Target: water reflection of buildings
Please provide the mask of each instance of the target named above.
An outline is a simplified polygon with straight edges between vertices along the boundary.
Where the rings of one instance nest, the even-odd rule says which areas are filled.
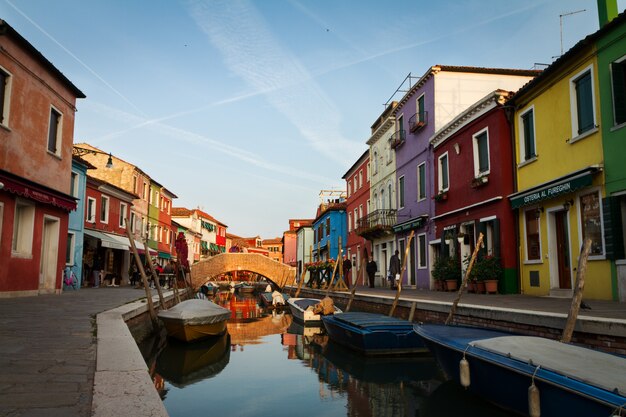
[[[344,394],[347,398],[348,416],[391,416],[419,416],[424,401],[442,381],[442,376],[433,358],[420,356],[400,357],[368,357],[359,355],[342,347],[329,342],[327,336],[314,335],[308,347],[302,347],[311,354],[310,366],[317,372],[320,382],[320,398],[326,398]]]

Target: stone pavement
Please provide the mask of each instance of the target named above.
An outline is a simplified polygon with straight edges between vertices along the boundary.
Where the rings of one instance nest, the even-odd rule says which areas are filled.
[[[91,416],[94,376],[96,361],[96,314],[145,296],[145,291],[128,287],[105,288],[87,288],[76,291],[67,291],[60,295],[45,295],[30,297],[0,299],[0,416],[5,417],[39,416],[54,417]]]
[[[143,290],[126,287],[93,289],[88,288],[77,291],[67,291],[60,295],[46,295],[34,297],[0,299],[0,417],[40,416],[53,417],[91,416],[93,411],[94,379],[98,346],[96,340],[96,315],[135,300],[146,297]],[[565,299],[516,295],[492,295],[464,294],[460,303],[497,309],[528,310],[547,314],[568,313],[571,300]],[[580,317],[598,317],[609,322],[624,322],[626,318],[626,303],[585,300],[592,310],[581,310]],[[403,289],[401,300],[447,305],[454,300],[456,293]],[[356,295],[386,302],[395,296],[395,291],[383,288],[372,289],[359,287]],[[122,393],[127,392],[124,387],[118,387]]]

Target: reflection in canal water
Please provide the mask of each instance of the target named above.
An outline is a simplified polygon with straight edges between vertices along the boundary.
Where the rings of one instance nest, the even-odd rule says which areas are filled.
[[[358,355],[332,343],[320,327],[304,327],[293,320],[288,313],[267,311],[260,307],[252,296],[229,294],[217,302],[233,311],[233,317],[228,324],[228,335],[198,343],[184,344],[171,340],[158,339],[142,347],[155,384],[171,417],[222,416],[381,416],[470,416],[501,417],[507,415],[470,395],[453,382],[444,382],[444,378],[432,356],[419,356],[384,358],[371,358]]]

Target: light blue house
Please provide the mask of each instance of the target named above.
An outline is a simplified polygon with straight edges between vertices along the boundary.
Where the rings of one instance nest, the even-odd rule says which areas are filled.
[[[76,288],[81,288],[83,280],[83,254],[84,232],[84,216],[85,204],[86,182],[86,174],[88,169],[93,168],[93,166],[79,157],[74,156],[72,160],[72,165],[70,194],[77,199],[77,209],[69,213],[68,228],[68,233],[66,257],[66,270],[69,267],[76,277],[78,281]],[[64,284],[64,290],[69,289]]]

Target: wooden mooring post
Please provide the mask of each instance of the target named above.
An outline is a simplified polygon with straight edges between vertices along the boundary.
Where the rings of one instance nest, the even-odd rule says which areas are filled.
[[[461,284],[456,297],[452,305],[448,316],[444,324],[447,325],[451,322],[453,317],[455,313],[459,302],[466,287],[468,279],[477,257],[478,252],[483,244],[484,234],[480,233],[473,253]]]
[[[591,239],[587,237],[584,242],[578,262],[578,266],[576,276],[576,281],[570,309],[564,330],[561,338],[561,342],[570,342],[572,337],[575,325],[582,300],[584,288],[587,263],[592,243]]]
[[[410,246],[412,241],[414,237],[414,231],[411,231],[406,247],[400,274],[400,278],[397,284],[397,289],[394,301],[393,300],[392,306],[388,315],[390,318],[393,314],[397,306],[402,286],[402,278],[405,272],[408,258],[410,250]],[[391,278],[395,280],[395,277]]]

